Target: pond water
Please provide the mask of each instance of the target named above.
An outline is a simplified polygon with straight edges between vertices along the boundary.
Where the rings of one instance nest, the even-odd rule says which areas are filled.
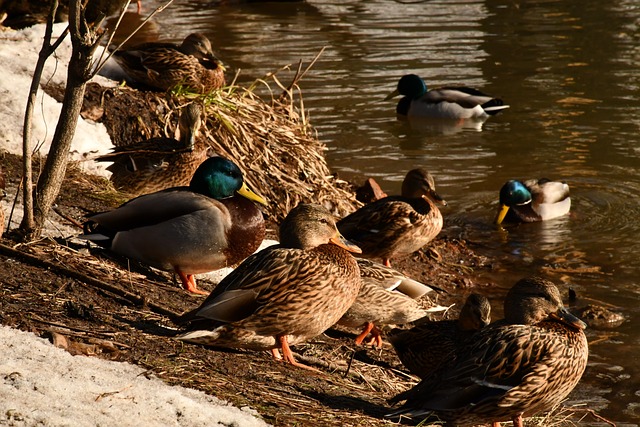
[[[234,70],[241,69],[239,82],[248,82],[301,60],[307,64],[325,47],[324,52],[300,84],[305,106],[320,139],[327,144],[329,164],[341,177],[359,182],[372,175],[388,193],[399,193],[401,181],[408,170],[422,165],[434,175],[439,193],[450,203],[443,211],[446,233],[480,244],[479,252],[497,261],[489,279],[500,286],[489,291],[498,314],[504,291],[524,275],[542,272],[559,284],[563,292],[572,286],[582,298],[596,300],[625,315],[629,320],[617,329],[606,331],[589,329],[590,362],[576,397],[620,426],[638,425],[640,406],[639,252],[640,212],[640,113],[640,4],[636,0],[440,1],[343,0],[270,3],[250,3],[177,0],[156,18],[149,36],[178,41],[196,30],[210,37],[217,55]],[[501,97],[512,107],[478,126],[397,121],[394,101],[382,101],[404,73],[418,73],[429,85],[464,84]],[[564,180],[572,187],[572,215],[545,223],[498,229],[493,224],[499,187],[510,178],[541,178]],[[146,13],[163,3],[158,1],[144,0]],[[288,83],[293,73],[284,71],[278,77]]]

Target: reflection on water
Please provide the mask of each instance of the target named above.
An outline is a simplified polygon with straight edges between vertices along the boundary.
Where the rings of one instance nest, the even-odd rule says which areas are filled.
[[[636,425],[640,412],[640,369],[635,357],[640,351],[639,274],[640,184],[638,152],[640,145],[640,102],[636,93],[640,83],[640,4],[635,0],[585,2],[580,0],[494,1],[463,0],[418,2],[310,0],[292,3],[254,3],[178,0],[156,20],[162,39],[178,41],[196,30],[209,36],[219,57],[231,66],[230,75],[240,69],[239,82],[251,81],[288,64],[311,61],[323,47],[328,47],[301,83],[306,108],[321,139],[327,144],[329,165],[345,178],[360,181],[373,175],[388,194],[398,193],[406,171],[420,165],[434,174],[439,193],[448,200],[444,233],[467,238],[497,262],[491,280],[498,284],[493,300],[524,275],[541,272],[586,297],[612,304],[630,319],[611,334],[589,329],[591,345],[590,363],[578,393],[604,416],[623,425]],[[397,121],[394,101],[382,101],[405,73],[417,73],[432,87],[446,84],[467,85],[503,98],[512,107],[478,126]],[[492,225],[500,187],[507,179],[544,178],[567,181],[572,189],[572,215],[545,223],[506,227],[503,232]],[[162,2],[149,0],[142,4],[149,11]],[[278,75],[285,83],[294,73],[286,71]]]

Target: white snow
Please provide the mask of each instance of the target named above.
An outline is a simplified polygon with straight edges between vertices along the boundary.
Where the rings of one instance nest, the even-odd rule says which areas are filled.
[[[7,29],[0,32],[0,106],[0,149],[13,154],[22,154],[22,140],[24,115],[32,77],[45,32],[45,24],[18,31]],[[93,161],[82,161],[108,152],[113,146],[104,125],[88,121],[80,117],[72,144],[71,159],[81,161],[80,168],[88,172],[104,175],[109,173],[104,169],[108,164],[99,164]],[[32,142],[34,146],[40,145],[40,153],[47,154],[55,129],[61,107],[60,103],[40,89],[34,110],[32,133],[33,137]],[[71,45],[69,35],[53,55],[47,60],[40,85],[51,85],[64,87],[67,75],[67,66],[71,53]],[[67,24],[54,24],[54,36],[60,35]],[[114,85],[113,81],[97,76],[94,80],[104,85]]]
[[[93,357],[75,356],[30,333],[15,330],[5,326],[0,327],[0,425],[25,426],[182,426],[267,426],[265,422],[255,417],[255,412],[246,408],[242,409],[236,408],[202,392],[182,387],[169,387],[159,379],[145,374],[143,369],[134,365],[107,361]]]
[[[157,378],[148,379],[137,366],[125,363],[110,362],[97,358],[72,355],[31,334],[0,325],[0,425],[23,426],[45,425],[50,426],[260,426],[267,425],[250,410],[235,408],[213,397],[192,389],[167,385]],[[0,151],[22,155],[22,130],[26,103],[32,75],[45,31],[45,25],[38,25],[21,31],[0,30],[0,143]],[[71,159],[81,161],[81,168],[90,173],[105,175],[104,165],[99,165],[90,159],[99,154],[108,152],[112,146],[104,125],[79,119],[72,147]],[[47,154],[62,105],[39,90],[33,124],[34,144],[41,143],[40,153]],[[45,67],[42,83],[64,85],[71,48],[68,37]],[[62,223],[52,213],[46,226],[45,235],[70,238],[78,234],[79,230]],[[8,183],[7,196],[1,203],[8,218],[17,189],[14,183]],[[21,206],[18,202],[9,228],[17,227],[22,217]],[[218,281],[232,270],[225,269],[205,276]],[[53,35],[61,34],[66,24],[56,24]],[[102,85],[112,85],[113,81],[95,77]],[[267,240],[263,245],[274,244]]]

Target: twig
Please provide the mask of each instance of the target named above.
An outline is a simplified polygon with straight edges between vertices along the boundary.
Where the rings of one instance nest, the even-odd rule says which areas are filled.
[[[168,0],[165,4],[158,7],[142,21],[139,26],[132,31],[114,50],[110,52],[108,56],[102,61],[104,54],[104,50],[102,53],[98,61],[97,60],[98,64],[93,71],[92,76],[96,76],[104,66],[109,59],[119,50],[152,18],[158,13],[162,12],[165,9],[174,1],[172,0]],[[115,27],[108,41],[107,46],[111,44],[116,31],[124,15],[124,8],[119,17]],[[129,2],[127,2],[128,7]]]
[[[180,315],[156,303],[149,301],[145,297],[134,294],[103,281],[86,275],[78,271],[72,270],[54,263],[20,251],[0,243],[0,254],[19,259],[33,265],[44,267],[58,274],[77,279],[81,282],[111,293],[123,298],[136,305],[149,307],[152,311],[172,319]]]

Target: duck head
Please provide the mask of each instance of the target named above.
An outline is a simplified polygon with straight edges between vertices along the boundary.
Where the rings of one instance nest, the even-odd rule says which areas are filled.
[[[549,281],[538,277],[531,277],[519,280],[510,290],[507,294],[504,304],[504,310],[505,318],[509,323],[518,324],[534,325],[546,320],[555,320],[575,329],[586,329],[586,324],[578,318],[567,311],[562,302],[560,293],[556,285]]]
[[[504,219],[505,218],[510,207],[524,205],[532,202],[532,194],[527,187],[521,182],[517,180],[510,180],[501,187],[499,198],[500,204],[500,208],[495,220],[496,224],[501,224]]]
[[[423,96],[427,91],[427,87],[423,79],[418,76],[414,74],[403,75],[399,81],[396,89],[387,96],[384,100],[389,100],[394,97],[400,95],[406,96],[412,99],[417,99]]]
[[[360,248],[342,236],[337,229],[335,219],[329,211],[320,205],[314,204],[300,204],[293,209],[288,214],[279,227],[280,243],[283,247],[307,250],[325,244],[334,244],[347,250],[354,253],[362,253]]]
[[[433,176],[429,172],[422,168],[418,168],[409,171],[403,181],[401,191],[402,196],[410,198],[429,198],[435,202],[439,203],[446,207],[447,203],[435,190],[435,184]]]
[[[198,167],[193,176],[189,185],[191,191],[217,199],[222,199],[233,197],[236,193],[248,199],[267,206],[266,200],[249,189],[244,181],[242,173],[238,166],[228,159],[221,157],[211,157],[206,160]]]

